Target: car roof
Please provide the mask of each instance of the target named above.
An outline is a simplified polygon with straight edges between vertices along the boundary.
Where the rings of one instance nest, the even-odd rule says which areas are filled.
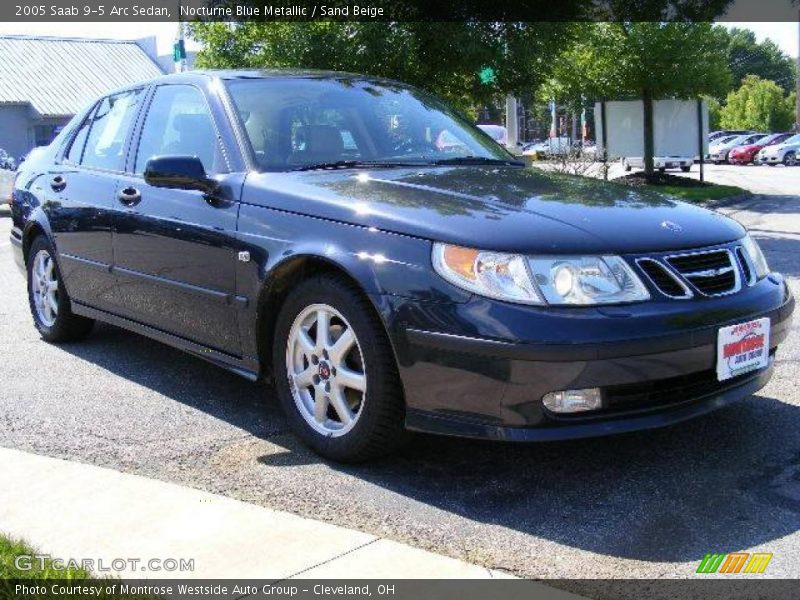
[[[168,74],[122,87],[109,93],[112,94],[149,85],[175,82],[196,84],[206,82],[210,79],[232,80],[255,79],[283,79],[287,78],[308,79],[351,80],[365,80],[373,83],[408,86],[401,82],[382,77],[346,72],[323,70],[288,68],[273,68],[271,69],[201,70],[195,70],[178,73]]]

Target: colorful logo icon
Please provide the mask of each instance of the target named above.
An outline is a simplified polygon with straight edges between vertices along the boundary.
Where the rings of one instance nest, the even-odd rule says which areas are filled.
[[[700,563],[696,571],[697,573],[710,574],[716,573],[731,574],[744,573],[759,574],[764,573],[773,556],[773,553],[753,553],[737,552],[739,553],[719,554],[706,554]]]

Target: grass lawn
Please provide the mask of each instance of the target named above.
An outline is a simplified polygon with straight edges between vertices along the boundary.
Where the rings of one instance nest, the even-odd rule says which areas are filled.
[[[655,186],[655,189],[663,193],[675,196],[682,200],[689,202],[701,203],[710,200],[714,200],[747,194],[747,190],[734,186],[710,184],[708,186],[698,187],[672,186]]]
[[[21,541],[12,539],[0,534],[0,579],[64,579],[85,580],[90,578],[90,574],[81,569],[55,570],[49,560],[43,566],[38,559],[31,559],[31,570],[20,570],[15,564],[15,559],[20,555],[32,556],[38,554],[35,550]]]
[[[616,183],[642,189],[651,190],[670,195],[687,202],[700,203],[708,201],[749,194],[747,190],[734,186],[713,184],[671,174],[657,173],[652,181],[647,181],[641,172],[614,179]]]
[[[83,600],[90,597],[105,600],[158,600],[157,596],[110,593],[103,591],[100,595],[76,594],[68,593],[55,595],[50,592],[50,585],[57,581],[60,586],[74,586],[102,582],[112,584],[118,582],[112,578],[95,578],[85,570],[78,568],[56,570],[50,560],[45,560],[43,565],[38,556],[43,555],[24,542],[0,534],[0,600],[9,600],[23,597],[27,600],[42,600],[56,598],[63,600]],[[48,593],[40,594],[36,593],[20,595],[14,590],[17,584],[44,587]],[[30,556],[31,569],[19,569],[15,563],[16,558],[23,555]]]

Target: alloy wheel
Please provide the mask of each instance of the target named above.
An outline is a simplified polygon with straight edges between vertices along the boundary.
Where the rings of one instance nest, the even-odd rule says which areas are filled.
[[[787,166],[792,166],[796,165],[797,161],[796,160],[796,154],[793,152],[789,152],[785,155],[784,160],[784,164]]]
[[[367,379],[364,358],[354,330],[340,312],[326,304],[314,304],[305,308],[295,319],[289,333],[286,351],[286,366],[289,385],[296,407],[304,419],[313,429],[327,436],[340,436],[346,434],[354,427],[363,411],[367,387]]]
[[[33,303],[38,317],[42,324],[48,327],[53,327],[57,319],[59,306],[58,287],[58,281],[53,258],[47,250],[43,249],[38,251],[34,257],[31,273],[31,292],[33,296]]]

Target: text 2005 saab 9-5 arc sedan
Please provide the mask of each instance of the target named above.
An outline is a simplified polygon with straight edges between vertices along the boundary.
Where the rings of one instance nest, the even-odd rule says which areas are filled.
[[[660,195],[586,179],[544,174],[523,166],[485,134],[434,97],[397,82],[350,74],[289,71],[183,73],[136,85],[100,98],[72,121],[48,148],[21,166],[14,183],[12,244],[26,273],[32,318],[45,341],[60,342],[85,337],[95,320],[106,321],[178,347],[251,379],[271,379],[296,434],[320,454],[336,460],[362,461],[395,449],[409,430],[516,441],[567,439],[650,428],[683,421],[754,393],[770,379],[776,346],[786,337],[795,301],[781,275],[771,272],[757,244],[738,223],[719,214]]]

